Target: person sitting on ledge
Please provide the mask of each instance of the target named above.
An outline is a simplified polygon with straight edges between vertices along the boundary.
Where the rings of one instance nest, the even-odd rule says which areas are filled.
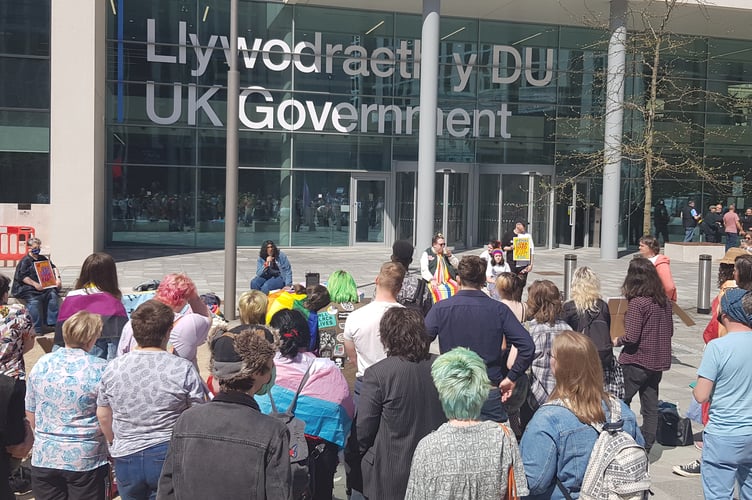
[[[271,240],[266,240],[261,246],[257,263],[257,269],[256,274],[250,284],[250,288],[254,290],[259,290],[267,294],[271,291],[292,286],[292,270],[288,259],[284,252],[280,251],[276,244]]]

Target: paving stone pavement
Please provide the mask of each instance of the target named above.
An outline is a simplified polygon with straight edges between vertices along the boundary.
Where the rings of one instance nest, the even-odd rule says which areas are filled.
[[[671,267],[678,291],[678,302],[696,322],[695,326],[687,327],[675,317],[675,332],[672,343],[674,361],[671,370],[665,373],[660,388],[660,398],[677,403],[681,412],[685,412],[690,402],[690,391],[688,384],[695,379],[703,348],[702,332],[710,316],[696,313],[698,263],[673,261]],[[223,297],[224,251],[193,252],[177,250],[151,249],[112,249],[111,253],[117,262],[121,288],[125,291],[146,280],[159,279],[167,273],[184,272],[193,279],[201,293],[212,291]],[[361,248],[331,248],[327,247],[283,249],[291,261],[295,282],[302,282],[306,272],[319,272],[323,282],[333,270],[344,269],[351,273],[365,296],[372,296],[374,287],[373,282],[381,264],[389,259],[390,249],[378,246],[368,246]],[[578,265],[591,267],[601,278],[603,297],[620,296],[620,288],[633,253],[626,254],[617,260],[600,260],[599,249],[561,249],[543,250],[537,249],[534,265],[528,284],[537,279],[548,279],[563,288],[564,270],[564,255],[576,254]],[[699,477],[683,478],[672,473],[672,466],[687,463],[699,457],[701,453],[693,447],[662,448],[657,442],[651,453],[654,499],[678,499],[687,500],[703,498]],[[258,250],[254,248],[240,248],[237,259],[237,295],[248,289],[250,280],[254,274]],[[80,269],[72,266],[61,269],[64,286],[72,286]],[[335,481],[335,498],[344,499],[344,469],[340,466]],[[208,349],[205,345],[199,352],[199,363],[204,376],[208,366]],[[30,365],[42,354],[38,346],[28,356]],[[715,276],[718,262],[713,262],[712,279],[711,297],[715,294]],[[639,401],[632,401],[633,410],[639,414]],[[416,267],[421,253],[416,250],[413,263]],[[457,254],[479,254],[479,248]],[[692,424],[696,435],[701,429],[699,425]],[[12,275],[12,268],[5,268],[4,273]]]

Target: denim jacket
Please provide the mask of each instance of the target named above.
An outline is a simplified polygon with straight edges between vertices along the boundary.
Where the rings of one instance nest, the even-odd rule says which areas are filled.
[[[285,286],[291,286],[293,282],[293,278],[291,266],[287,257],[281,250],[275,261],[280,272],[280,275],[284,281]],[[262,276],[265,269],[264,265],[266,261],[264,258],[258,257],[257,260],[257,267],[256,276]]]
[[[280,420],[261,414],[253,398],[244,393],[222,393],[217,395],[212,402],[190,408],[181,415],[174,428],[170,446],[159,481],[157,499],[205,500],[212,498],[243,498],[257,500],[283,500],[291,498],[291,472],[289,458],[289,434],[286,426]]]
[[[579,498],[579,493],[591,453],[598,435],[593,427],[582,423],[569,409],[560,406],[543,405],[534,415],[523,435],[520,445],[520,449],[530,492],[529,499],[565,499],[564,495],[556,485],[557,476],[569,491],[573,499]],[[623,430],[630,434],[640,446],[644,446],[644,440],[636,422],[636,417],[626,404],[620,401],[622,418],[624,425]],[[609,419],[609,411],[604,402],[603,407]]]

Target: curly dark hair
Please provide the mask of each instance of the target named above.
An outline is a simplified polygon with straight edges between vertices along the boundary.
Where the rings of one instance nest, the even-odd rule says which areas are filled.
[[[734,264],[728,264],[723,263],[719,264],[717,285],[719,289],[726,281],[733,280],[734,268]]]
[[[291,359],[296,357],[300,349],[308,350],[311,335],[308,323],[302,313],[296,310],[282,309],[273,315],[270,322],[270,326],[278,330],[280,339],[280,355]]]
[[[271,245],[273,248],[273,256],[275,259],[279,257],[280,252],[278,248],[275,243],[271,240],[265,240],[262,244],[260,248],[259,257],[262,259],[266,259],[268,255],[267,252],[267,246]]]
[[[426,328],[422,314],[416,309],[400,307],[390,307],[384,314],[380,322],[380,338],[388,356],[397,356],[412,362],[418,362],[429,358],[429,348],[431,342],[426,332]]]
[[[629,300],[638,297],[650,297],[653,301],[661,306],[665,306],[668,300],[665,290],[654,266],[650,260],[640,256],[636,256],[631,261],[624,281],[622,287],[622,294]]]
[[[457,267],[457,272],[460,278],[460,285],[480,289],[486,282],[486,276],[487,262],[478,256],[463,256]]]
[[[253,387],[256,377],[266,375],[270,370],[268,363],[275,353],[274,346],[261,336],[250,330],[246,330],[235,336],[233,344],[234,349],[243,362],[243,367],[240,372],[226,379],[218,379],[221,390],[225,392],[234,391],[247,392]],[[214,361],[213,355],[211,361],[212,365]]]

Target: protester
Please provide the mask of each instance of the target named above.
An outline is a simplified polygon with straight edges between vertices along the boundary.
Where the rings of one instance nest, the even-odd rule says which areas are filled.
[[[458,258],[447,248],[445,238],[442,233],[437,233],[432,237],[431,246],[422,253],[420,261],[421,275],[425,281],[430,283],[433,286],[446,283],[450,280],[455,280],[457,274],[456,267],[459,262]]]
[[[27,309],[32,319],[36,335],[41,335],[53,331],[56,324],[59,310],[59,290],[62,286],[60,275],[55,265],[45,256],[41,254],[41,239],[32,236],[26,243],[28,252],[19,262],[15,271],[12,292],[13,296],[26,302]],[[34,264],[49,261],[53,278],[56,286],[44,287]]]
[[[431,375],[448,422],[421,440],[414,453],[405,498],[409,500],[476,499],[499,498],[501,492],[507,491],[508,469],[513,466],[516,491],[519,496],[528,495],[527,483],[517,443],[510,430],[503,425],[479,419],[482,407],[487,397],[487,388],[490,383],[483,360],[475,353],[467,349],[458,347],[442,355],[432,364]]]
[[[526,315],[526,306],[522,301],[522,296],[524,289],[524,283],[516,274],[509,272],[504,272],[499,275],[496,280],[496,289],[501,302],[507,306],[518,320],[521,324],[527,320]]]
[[[553,340],[562,332],[570,330],[570,326],[565,321],[561,320],[562,306],[560,292],[554,283],[548,280],[537,280],[529,287],[527,304],[529,323],[529,331],[535,346],[535,353],[532,361],[530,377],[530,387],[531,397],[528,397],[527,402],[520,410],[521,425],[523,430],[538,407],[547,401],[555,386],[555,381],[551,365],[551,352]]]
[[[351,274],[343,270],[339,270],[332,273],[329,277],[327,287],[331,302],[318,310],[318,318],[319,338],[318,342],[319,348],[319,356],[338,360],[344,365],[346,354],[343,334],[347,319],[352,312],[357,310],[369,303],[370,299],[360,300],[356,283]]]
[[[660,253],[660,247],[657,238],[647,235],[640,238],[639,243],[639,252],[641,256],[646,258],[654,265],[662,283],[666,294],[671,301],[677,302],[677,289],[673,279],[670,267],[670,262],[669,258]]]
[[[570,293],[571,299],[563,304],[563,317],[572,330],[580,332],[589,337],[596,346],[602,366],[604,375],[604,390],[618,398],[624,398],[624,386],[623,373],[621,367],[613,353],[613,345],[610,334],[611,320],[608,304],[601,298],[599,277],[588,267],[578,267],[573,274]]]
[[[196,364],[198,347],[206,341],[212,322],[211,312],[198,294],[196,287],[192,280],[184,274],[169,274],[160,282],[154,298],[170,307],[174,313],[174,317],[167,350]],[[124,326],[118,349],[118,355],[122,355],[136,347],[131,321]]]
[[[161,467],[166,455],[173,427],[181,413],[191,406],[205,402],[206,394],[198,374],[191,362],[166,352],[174,315],[168,306],[156,300],[149,300],[138,307],[131,315],[132,333],[139,346],[127,354],[112,361],[103,375],[97,401],[97,414],[102,430],[110,443],[110,454],[113,458],[120,496],[124,499],[144,500],[155,498]]]
[[[488,284],[487,285],[489,294],[492,298],[499,299],[498,293],[496,287],[496,280],[501,274],[510,272],[510,268],[504,259],[504,254],[502,250],[497,248],[491,252],[490,260],[488,262],[486,274]]]
[[[742,289],[729,289],[721,299],[719,316],[728,333],[724,337],[711,341],[707,346],[698,369],[698,379],[692,394],[700,404],[713,399],[709,412],[709,420],[704,430],[701,473],[705,499],[733,499],[736,482],[740,499],[752,498],[752,472],[749,465],[752,461],[752,366],[749,362],[749,353],[752,348],[752,294]]]
[[[268,296],[258,290],[252,290],[242,293],[238,300],[238,307],[241,324],[240,328],[247,325],[264,324],[268,305]],[[239,331],[234,333],[241,333]]]
[[[533,267],[534,249],[534,245],[532,237],[526,230],[526,221],[518,218],[513,229],[504,234],[501,240],[502,244],[502,248],[506,253],[506,262],[509,264],[511,272],[517,275],[523,282],[523,287],[527,282],[527,278]],[[516,261],[514,257],[515,243],[515,238],[526,240],[529,245],[529,256],[519,256]]]
[[[211,372],[220,385],[221,391],[210,403],[195,406],[183,412],[175,425],[169,449],[159,481],[157,499],[205,500],[211,498],[292,499],[289,431],[282,421],[261,413],[253,395],[265,395],[274,384],[273,369],[274,346],[253,331],[245,331],[237,335],[230,334],[219,337],[212,343]]]
[[[436,389],[431,379],[431,365],[435,358],[429,354],[430,341],[425,333],[425,326],[422,315],[417,310],[393,307],[385,311],[379,325],[380,340],[387,354],[386,358],[370,366],[365,372],[361,394],[358,403],[357,436],[362,457],[363,493],[368,500],[404,498],[413,454],[419,441],[446,421]]]
[[[545,404],[535,413],[519,443],[531,500],[568,498],[561,489],[566,489],[571,498],[576,498],[582,484],[593,447],[598,437],[591,424],[604,423],[610,418],[612,405],[619,405],[624,431],[633,437],[638,444],[642,445],[644,440],[637,426],[635,414],[625,404],[603,391],[603,374],[596,347],[589,338],[577,332],[568,331],[560,333],[552,342],[551,361],[556,383],[548,401],[560,404]],[[557,487],[557,481],[561,482],[562,487]]]
[[[349,365],[356,367],[356,377],[353,388],[353,397],[356,407],[356,422],[357,416],[358,399],[360,395],[365,371],[372,365],[385,358],[387,354],[381,341],[380,322],[385,312],[391,308],[404,308],[396,300],[396,296],[400,289],[405,270],[400,263],[390,262],[382,265],[375,281],[376,289],[374,300],[365,306],[350,313],[345,321],[343,337]],[[357,432],[358,428],[354,421],[346,446],[345,459],[347,470],[347,485],[348,495],[362,493],[363,489],[363,480],[360,472],[361,462]]]
[[[441,354],[457,347],[466,347],[480,355],[487,367],[487,373],[492,385],[489,389],[488,398],[481,411],[481,418],[500,422],[507,421],[507,416],[502,404],[511,396],[517,380],[529,368],[534,352],[534,346],[529,334],[506,306],[490,298],[481,290],[486,282],[486,262],[476,256],[464,256],[457,267],[460,289],[455,296],[434,305],[426,318],[427,332],[432,341],[438,336]],[[514,347],[519,351],[511,369],[506,366],[507,352],[501,348],[505,343],[507,348]]]
[[[274,357],[275,383],[269,392],[274,401],[278,411],[286,411],[302,381],[308,373],[307,381],[303,384],[294,410],[295,416],[305,422],[309,456],[313,457],[310,490],[315,500],[332,499],[334,476],[338,463],[338,452],[344,447],[354,414],[354,407],[347,382],[339,369],[331,359],[317,358],[309,351],[310,335],[307,321],[299,311],[286,309],[278,312],[273,316],[270,326],[278,331],[281,344],[279,351]],[[256,401],[262,413],[270,413],[272,409],[270,396],[257,396]]]
[[[663,372],[671,368],[671,339],[673,335],[672,307],[655,268],[649,260],[642,257],[635,257],[630,263],[622,288],[622,293],[629,300],[625,318],[625,334],[613,340],[615,346],[623,346],[619,359],[624,373],[625,393],[624,401],[629,405],[639,391],[642,420],[641,430],[644,437],[646,450],[649,452],[655,442],[658,420],[658,406],[659,386]]]
[[[116,264],[114,260],[109,254],[99,252],[89,255],[84,261],[74,289],[67,294],[61,306],[56,327],[54,343],[60,347],[64,344],[62,336],[62,325],[66,319],[82,309],[101,316],[103,321],[103,331],[90,354],[100,357],[108,361],[114,359],[123,328],[128,320],[125,308],[121,302],[122,294],[119,287]]]
[[[32,467],[32,487],[35,498],[105,499],[105,481],[109,474],[107,442],[97,420],[96,413],[97,388],[108,363],[104,360],[88,354],[98,340],[103,324],[99,316],[85,311],[80,311],[67,319],[63,326],[64,347],[41,357],[28,375],[25,407],[27,416],[35,436],[31,463]]]
[[[257,268],[256,273],[250,284],[250,288],[254,290],[259,290],[266,294],[272,291],[280,289],[284,287],[291,287],[293,282],[293,276],[291,266],[287,257],[276,245],[272,240],[267,240],[262,243],[257,261]]]
[[[402,264],[406,270],[405,276],[403,280],[402,286],[397,296],[397,301],[404,306],[418,309],[425,316],[432,306],[431,294],[426,282],[420,275],[409,270],[414,250],[413,245],[408,241],[404,240],[400,240],[393,243],[392,250],[391,261]]]
[[[20,304],[14,304],[8,305],[9,290],[11,281],[7,276],[0,274],[0,373],[20,382],[23,387],[21,391],[25,395],[25,387],[26,371],[24,355],[33,348],[35,341],[32,331],[33,325],[31,318],[24,306]]]

